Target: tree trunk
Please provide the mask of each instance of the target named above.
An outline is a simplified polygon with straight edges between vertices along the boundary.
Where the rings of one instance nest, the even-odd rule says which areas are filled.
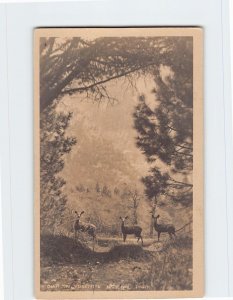
[[[57,86],[51,90],[49,92],[48,88],[44,88],[44,90],[41,89],[40,92],[40,111],[42,111],[47,107],[60,95],[61,95],[62,90],[69,84],[71,83],[73,79],[78,77],[85,69],[88,65],[89,64],[89,60],[86,59],[79,63],[79,64],[78,68],[76,68],[61,82],[57,83]]]
[[[133,221],[134,225],[137,225],[138,222],[137,217],[137,208],[136,201],[134,201],[133,212],[133,218],[134,220]]]
[[[156,211],[157,201],[156,197],[154,197],[154,198],[151,211],[152,215],[154,216]],[[151,217],[150,232],[150,237],[153,237],[154,219]]]

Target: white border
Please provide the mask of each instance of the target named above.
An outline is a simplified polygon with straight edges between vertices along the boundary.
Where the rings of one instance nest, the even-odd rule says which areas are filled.
[[[233,228],[232,185],[233,175],[231,114],[230,87],[230,75],[228,7],[228,0],[156,0],[132,1],[125,1],[120,5],[120,1],[95,1],[64,3],[0,4],[0,97],[1,101],[0,120],[2,171],[2,204],[4,255],[5,299],[31,299],[33,295],[33,172],[32,126],[33,122],[33,85],[32,28],[38,26],[139,25],[178,25],[199,25],[204,27],[205,35],[205,169],[205,251],[206,273],[206,296],[233,296],[233,256],[232,234]]]
[[[228,164],[230,168],[227,175],[229,191],[228,189],[228,212],[229,210],[228,219],[228,241],[229,263],[229,273],[230,291],[230,295],[233,296],[233,157],[233,141],[232,143],[233,137],[233,0],[230,0],[226,8],[229,12],[229,22],[227,22],[225,26],[226,30],[225,34],[227,41],[226,48],[230,49],[228,59],[229,60],[224,63],[228,64],[228,70],[227,74],[229,75],[229,79],[227,82],[228,86],[227,87],[227,93],[226,97],[227,97],[229,103],[228,108],[229,108],[228,113],[228,124],[226,124],[226,138],[230,137],[229,142],[227,146],[228,160],[229,158]]]

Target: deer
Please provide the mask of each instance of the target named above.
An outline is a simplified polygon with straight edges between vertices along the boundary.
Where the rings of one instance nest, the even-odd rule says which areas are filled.
[[[90,223],[86,223],[79,221],[83,213],[84,215],[84,211],[83,211],[80,213],[79,214],[76,210],[75,213],[77,216],[76,220],[74,224],[75,241],[77,237],[77,232],[85,232],[90,236],[93,238],[93,252],[94,250],[94,244],[96,240],[96,226]]]
[[[158,241],[159,243],[160,234],[163,233],[168,233],[171,239],[174,236],[176,236],[175,231],[175,229],[174,225],[170,224],[164,225],[166,224],[158,224],[158,219],[160,216],[161,215],[157,215],[156,218],[152,213],[152,217],[154,220],[154,227],[156,232],[157,230],[158,236]]]
[[[125,218],[120,217],[121,221],[121,229],[123,236],[123,242],[127,241],[126,240],[127,235],[134,234],[138,239],[137,241],[138,243],[141,238],[142,246],[143,244],[143,239],[141,234],[142,230],[142,228],[141,227],[136,225],[132,226],[125,226],[125,220],[128,219],[128,216],[123,217]]]

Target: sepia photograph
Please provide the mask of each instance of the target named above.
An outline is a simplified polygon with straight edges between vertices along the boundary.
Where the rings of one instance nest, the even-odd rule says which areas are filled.
[[[202,28],[168,28],[37,28],[34,33],[34,128],[35,246],[35,292],[37,297],[46,299],[91,298],[148,298],[171,297],[202,297],[204,292],[203,261],[203,137]]]

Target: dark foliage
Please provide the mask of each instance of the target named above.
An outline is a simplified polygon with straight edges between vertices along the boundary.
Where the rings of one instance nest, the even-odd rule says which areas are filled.
[[[65,180],[58,175],[64,167],[64,155],[70,152],[72,148],[72,146],[76,144],[76,139],[72,137],[68,137],[65,135],[65,131],[69,124],[72,114],[56,113],[55,108],[53,107],[49,107],[41,114],[40,127],[40,187],[41,231],[52,232],[60,225],[61,225],[66,213],[66,206],[67,198],[63,191],[63,187],[66,183]]]
[[[156,198],[163,193],[173,200],[189,205],[192,203],[192,183],[190,183],[190,177],[192,173],[193,163],[193,111],[192,107],[193,103],[193,77],[192,72],[193,68],[192,63],[192,40],[188,38],[177,40],[177,41],[169,58],[165,61],[156,69],[154,74],[155,80],[155,89],[152,91],[155,96],[155,104],[153,108],[147,103],[143,95],[139,97],[139,103],[136,108],[134,114],[134,122],[138,135],[136,140],[137,146],[141,149],[147,160],[152,166],[150,170],[150,174],[142,179],[145,186],[146,195],[151,199]],[[167,70],[166,76],[164,70]]]
[[[55,264],[70,264],[75,263],[84,264],[90,262],[96,262],[107,263],[111,261],[117,261],[121,259],[143,259],[148,258],[149,254],[143,250],[141,246],[137,245],[116,245],[112,247],[109,251],[101,252],[94,252],[87,246],[83,242],[79,241],[75,241],[74,239],[64,236],[60,235],[42,235],[40,248],[41,254],[41,263],[45,266]]]
[[[139,76],[154,72],[155,68],[169,60],[169,64],[176,66],[178,58],[169,59],[170,54],[176,46],[176,41],[180,39],[176,37],[103,37],[88,41],[78,37],[62,39],[51,37],[49,38],[41,38],[40,43],[40,57],[41,61],[40,76],[40,103],[42,111],[56,99],[60,98],[65,94],[82,93],[96,101],[100,101],[107,98],[110,102],[115,100],[109,94],[106,88],[106,83],[124,76],[133,87],[133,74]],[[182,51],[182,47],[178,45],[177,52]]]

